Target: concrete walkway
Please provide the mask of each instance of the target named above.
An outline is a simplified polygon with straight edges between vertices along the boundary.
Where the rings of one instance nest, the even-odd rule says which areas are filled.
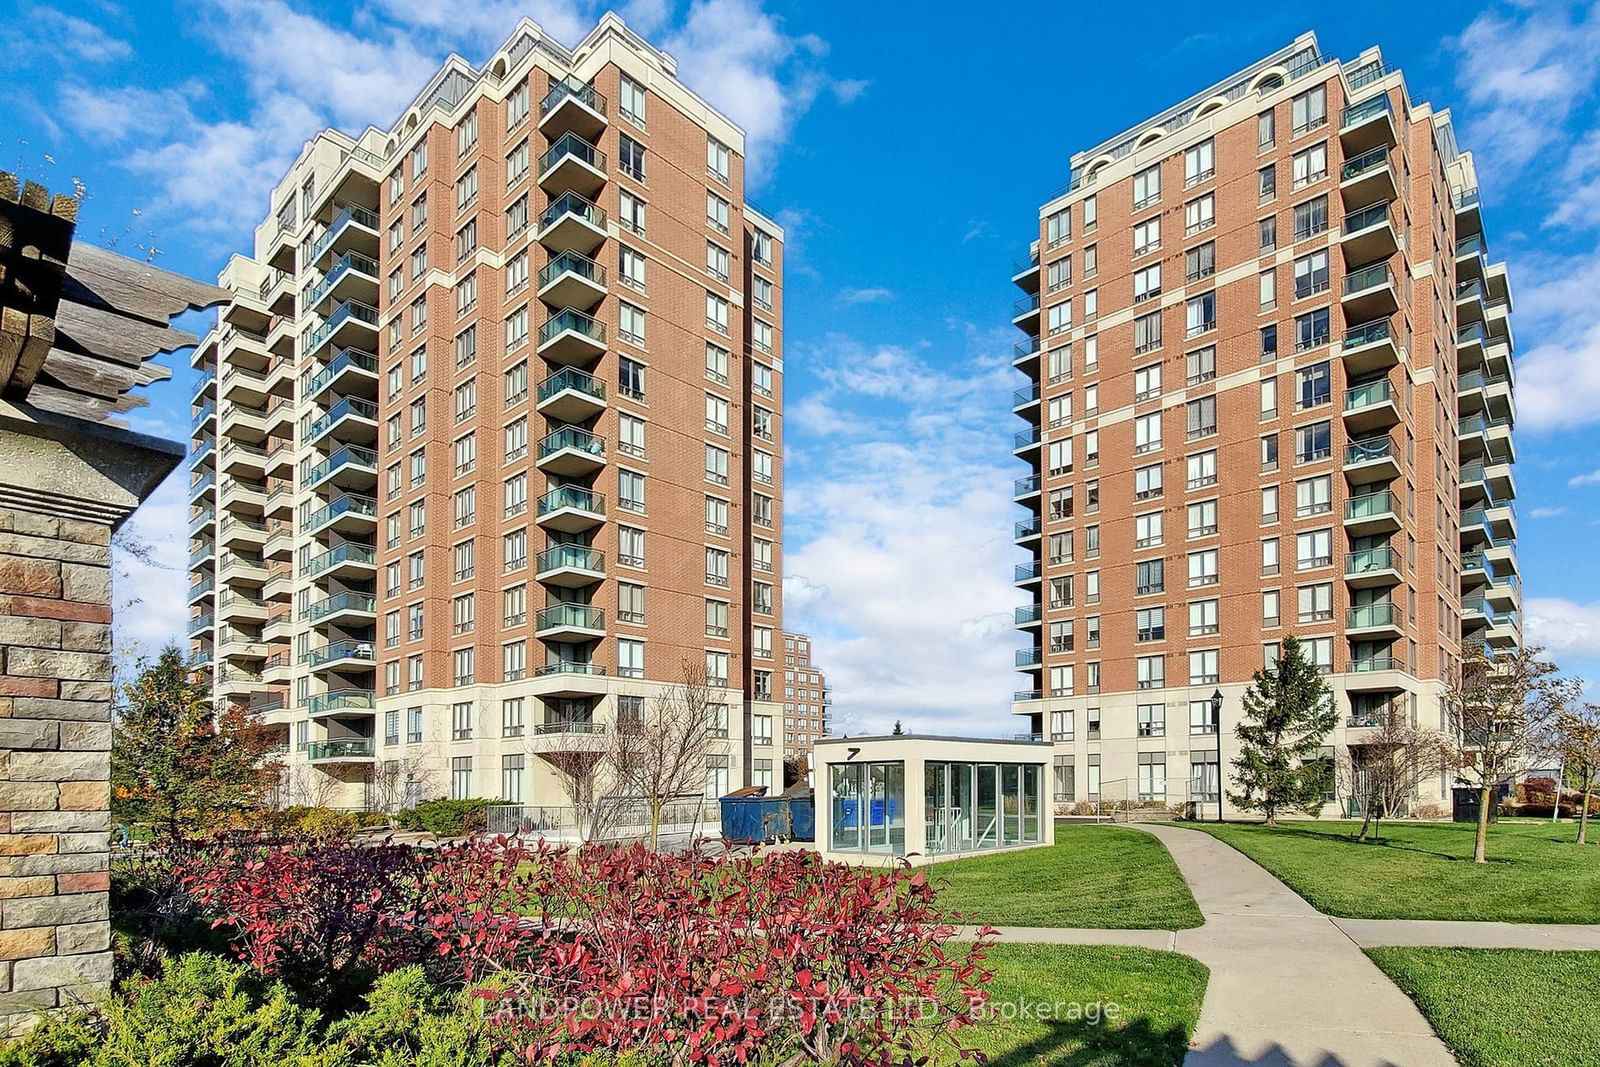
[[[1478,921],[1406,920],[1383,920],[1335,918],[1330,921],[1362,948],[1385,946],[1486,948],[1520,948],[1540,950],[1600,950],[1600,925],[1558,924],[1525,924]]]

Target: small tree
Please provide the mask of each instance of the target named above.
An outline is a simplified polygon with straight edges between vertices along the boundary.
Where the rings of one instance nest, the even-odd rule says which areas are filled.
[[[670,800],[705,791],[708,758],[726,752],[726,706],[714,702],[711,686],[703,666],[685,660],[682,669],[682,681],[658,692],[645,716],[618,717],[610,759],[619,781],[647,805],[649,816],[649,841],[652,848],[657,847],[663,810]]]
[[[1551,748],[1560,756],[1569,778],[1576,780],[1581,799],[1577,838],[1578,845],[1586,844],[1590,796],[1596,791],[1597,779],[1600,775],[1600,705],[1586,703],[1557,713],[1552,731]],[[1559,805],[1562,782],[1556,783],[1556,804]]]
[[[1574,680],[1555,678],[1557,667],[1544,658],[1542,647],[1528,647],[1493,653],[1479,642],[1465,648],[1460,672],[1448,701],[1452,723],[1452,746],[1459,779],[1478,790],[1479,802],[1473,861],[1486,863],[1486,844],[1493,792],[1537,759],[1547,755],[1555,717],[1575,700],[1582,686]]]
[[[549,763],[573,813],[574,827],[582,841],[597,841],[612,824],[616,806],[615,799],[607,795],[608,782],[603,780],[610,767],[610,743],[598,732],[568,731],[543,737],[538,756]],[[597,731],[601,728],[597,723],[589,729]]]
[[[216,828],[230,816],[259,808],[281,773],[279,765],[267,758],[272,742],[269,731],[236,706],[217,714],[204,686],[191,681],[181,651],[169,645],[153,664],[143,665],[134,680],[121,688],[113,735],[111,774],[113,808],[119,818],[147,820],[168,844]]]
[[[1245,716],[1234,731],[1242,749],[1232,762],[1239,791],[1227,795],[1238,808],[1263,812],[1267,825],[1276,825],[1279,813],[1288,810],[1314,814],[1320,811],[1330,780],[1331,767],[1318,757],[1325,739],[1337,722],[1329,687],[1315,664],[1308,659],[1298,639],[1286,637],[1276,666],[1256,671],[1243,700]]]
[[[895,719],[891,733],[892,736],[903,736],[905,732],[901,720]]]
[[[1451,749],[1448,739],[1437,731],[1412,724],[1399,707],[1390,707],[1377,727],[1364,732],[1359,743],[1351,743],[1340,755],[1340,774],[1347,783],[1349,795],[1361,805],[1363,821],[1356,840],[1366,840],[1369,832],[1376,840],[1381,819],[1400,811],[1416,794],[1423,781],[1449,765]]]

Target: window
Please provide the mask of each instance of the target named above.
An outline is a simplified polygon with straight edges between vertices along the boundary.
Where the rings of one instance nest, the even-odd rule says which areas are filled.
[[[475,571],[475,540],[468,540],[453,546],[453,575],[455,580],[459,581],[473,578]]]
[[[474,309],[477,305],[477,274],[473,273],[457,284],[455,288],[457,315],[461,316]],[[468,229],[475,233],[475,225],[469,225]]]
[[[1302,463],[1330,458],[1331,454],[1331,424],[1327,420],[1296,428],[1296,461]]]
[[[517,585],[503,591],[502,597],[503,619],[503,625],[508,628],[523,625],[526,620],[526,585]]]
[[[730,354],[727,349],[707,342],[705,360],[705,373],[707,378],[720,384],[729,384],[729,366]]]
[[[510,407],[526,399],[528,392],[528,369],[526,361],[522,361],[509,368],[504,374],[504,384],[505,406]]]
[[[1210,138],[1187,149],[1185,153],[1185,187],[1192,186],[1211,177],[1214,173],[1214,143]]]
[[[525,529],[520,529],[503,535],[503,570],[508,572],[517,570],[527,566],[527,533]]]
[[[1298,605],[1298,622],[1303,623],[1324,622],[1333,620],[1332,587],[1331,583],[1319,583],[1300,587],[1297,591]]]
[[[618,662],[617,673],[620,678],[644,678],[645,641],[628,638],[618,638],[616,641]]]
[[[1145,500],[1161,496],[1163,491],[1163,467],[1159,464],[1155,464],[1135,469],[1135,500]]]
[[[527,306],[519,308],[504,320],[505,342],[505,350],[508,354],[520,348],[528,342],[529,331]]]
[[[451,799],[460,800],[471,799],[473,795],[472,784],[472,756],[452,757],[450,762],[451,768],[450,779]]]
[[[775,413],[758,405],[753,407],[752,414],[752,433],[757,439],[770,442],[775,439]]]
[[[504,278],[507,297],[514,295],[527,285],[529,277],[529,261],[528,252],[524,250],[507,262],[504,271]]]
[[[1292,159],[1292,174],[1293,188],[1297,190],[1326,178],[1328,174],[1327,157],[1327,144],[1324,142],[1296,153]]]
[[[646,231],[646,205],[644,201],[626,190],[619,192],[619,224],[623,230],[642,236]]]
[[[774,240],[772,236],[759,230],[754,233],[751,246],[751,254],[753,261],[761,265],[770,267],[773,263],[774,245]]]
[[[1280,570],[1279,551],[1279,543],[1276,537],[1262,540],[1262,574],[1268,576],[1278,574]]]
[[[1296,482],[1296,516],[1301,517],[1330,513],[1332,509],[1331,494],[1331,475],[1320,475]]]
[[[730,455],[729,451],[720,447],[707,443],[705,447],[705,476],[708,481],[718,485],[729,485],[729,469]]]
[[[618,360],[619,374],[619,392],[625,397],[635,400],[643,400],[645,396],[645,365],[638,361],[622,355]]]
[[[642,568],[645,564],[645,530],[621,525],[618,530],[618,561],[621,565]]]
[[[773,586],[769,583],[757,581],[752,583],[752,607],[757,614],[771,615],[773,610]]]
[[[1268,203],[1276,197],[1276,167],[1273,163],[1258,170],[1258,203]]]
[[[1259,308],[1263,310],[1268,310],[1276,306],[1276,268],[1272,267],[1261,272],[1258,276],[1258,286]]]
[[[708,327],[721,334],[725,335],[729,334],[729,302],[717,294],[706,292],[706,322]]]
[[[515,681],[523,679],[526,675],[526,642],[521,640],[509,642],[502,647],[502,681]]]
[[[1048,452],[1048,475],[1054,477],[1070,472],[1073,468],[1072,447],[1072,438],[1063,438],[1049,443]]]
[[[1215,194],[1209,193],[1185,203],[1185,235],[1193,235],[1215,226]]]
[[[1070,329],[1072,324],[1072,304],[1070,299],[1050,306],[1046,310],[1046,325],[1047,335],[1055,335]]]
[[[1300,241],[1324,232],[1328,229],[1328,198],[1324,195],[1294,206],[1294,241]]]
[[[1271,434],[1260,437],[1261,449],[1261,471],[1272,471],[1277,469],[1279,464],[1278,447],[1278,439],[1276,434]]]
[[[1151,547],[1161,544],[1163,540],[1162,527],[1163,513],[1158,511],[1135,516],[1135,549]]]
[[[1161,272],[1161,265],[1157,263],[1135,272],[1133,281],[1134,297],[1134,302],[1139,303],[1159,295],[1162,289]]]
[[[758,275],[751,275],[751,296],[752,302],[757,308],[767,311],[772,311],[774,307],[774,286],[771,281]]]
[[[705,603],[705,632],[708,637],[726,638],[730,636],[729,619],[729,605],[726,601],[707,599]]]
[[[1328,360],[1296,370],[1297,409],[1302,410],[1331,403],[1331,365]]]
[[[1276,589],[1262,591],[1262,626],[1267,627],[1275,627],[1281,625],[1281,592]]]
[[[1133,180],[1133,210],[1137,211],[1159,201],[1161,188],[1160,179],[1160,167],[1158,163],[1135,174]]]
[[[1159,450],[1162,444],[1161,412],[1136,417],[1134,421],[1135,437],[1134,454],[1142,454]]]
[[[503,802],[510,804],[521,804],[523,799],[523,777],[525,766],[525,757],[521,754],[501,756],[502,772],[500,798]]]
[[[522,457],[527,454],[529,437],[528,432],[529,426],[526,416],[518,418],[506,426],[504,431],[505,443],[505,458],[507,462],[513,461]]]
[[[1261,358],[1262,362],[1266,362],[1276,358],[1278,353],[1277,334],[1277,324],[1269,324],[1260,328],[1260,336]]]
[[[1054,247],[1070,239],[1071,235],[1070,209],[1064,209],[1049,216],[1046,221],[1047,243],[1049,247]]]
[[[1218,531],[1218,501],[1213,499],[1187,504],[1187,533],[1190,538],[1194,538],[1215,535]]]
[[[472,524],[475,520],[475,496],[476,490],[474,486],[468,486],[454,493],[454,522],[457,529]]]
[[[1161,244],[1160,221],[1160,215],[1133,225],[1133,256],[1139,256],[1159,249]]]
[[[1270,109],[1257,115],[1258,139],[1258,148],[1264,148],[1272,146],[1275,142],[1275,111]]]
[[[1193,338],[1216,327],[1216,293],[1212,291],[1188,299],[1186,306],[1186,336]]]
[[[646,424],[644,420],[627,413],[618,413],[618,450],[624,454],[642,458],[646,453]]]
[[[1135,616],[1136,641],[1143,642],[1165,640],[1165,607],[1152,607],[1136,609]]]
[[[526,512],[528,504],[528,478],[526,472],[521,472],[504,481],[504,516],[508,518],[518,516]]]
[[[1097,245],[1089,245],[1082,250],[1082,276],[1085,280],[1095,277],[1097,273]]]
[[[752,389],[756,394],[769,398],[773,396],[773,369],[769,366],[759,362],[752,362],[751,367],[751,375]]]
[[[1261,523],[1276,523],[1279,518],[1279,486],[1273,485],[1260,488],[1261,506]]]
[[[758,526],[770,529],[773,525],[773,497],[760,493],[753,493],[751,500],[751,521]]]
[[[1274,250],[1276,246],[1276,217],[1272,216],[1259,221],[1258,228],[1259,239],[1258,244],[1259,250],[1263,253]]]
[[[1311,569],[1319,567],[1330,566],[1332,562],[1332,535],[1331,530],[1324,529],[1296,534],[1297,569]]]
[[[456,188],[457,211],[464,211],[476,201],[478,196],[478,179],[477,170],[474,166],[456,180]]]
[[[771,354],[773,350],[773,327],[768,323],[756,317],[751,323],[751,342],[756,350],[766,353]]]
[[[619,280],[627,287],[642,291],[646,288],[646,259],[640,252],[622,244],[619,248]]]
[[[625,582],[618,582],[618,600],[617,617],[619,622],[640,625],[645,622],[646,587],[635,583]]]
[[[646,490],[644,474],[623,469],[619,471],[619,483],[618,506],[624,510],[641,513],[645,511],[645,496]]]
[[[506,129],[512,130],[528,117],[530,104],[529,89],[527,82],[522,82],[507,98],[505,102],[505,115]]]
[[[1277,380],[1274,376],[1262,379],[1259,383],[1259,410],[1261,419],[1266,420],[1277,416]]]
[[[638,347],[644,347],[646,339],[646,312],[641,308],[626,302],[619,302],[619,312],[618,333],[621,338]]]
[[[706,269],[711,275],[721,281],[725,282],[729,280],[730,262],[730,252],[714,242],[707,241]],[[770,307],[770,297],[767,303]]]
[[[1326,86],[1318,85],[1294,97],[1292,101],[1292,136],[1297,136],[1326,123]]]
[[[730,205],[728,201],[714,193],[707,191],[707,223],[713,229],[723,234],[729,234]]]
[[[621,115],[637,126],[644,126],[646,110],[645,89],[630,77],[624,75],[620,77],[618,107]]]
[[[1329,254],[1325,248],[1295,260],[1294,267],[1295,299],[1300,299],[1326,291],[1330,286],[1329,267]]]
[[[1097,196],[1091,195],[1084,200],[1082,205],[1083,215],[1083,228],[1085,233],[1093,231],[1097,226]]]
[[[1209,241],[1203,244],[1187,250],[1185,254],[1185,282],[1191,283],[1213,275],[1215,271],[1215,242]]]
[[[1159,558],[1135,563],[1136,578],[1135,583],[1135,595],[1143,595],[1164,591],[1164,560]]]
[[[1326,307],[1296,317],[1294,322],[1296,351],[1303,351],[1326,344],[1330,341],[1330,314]]]
[[[1186,384],[1191,387],[1216,379],[1216,351],[1214,345],[1206,347],[1186,354]]]
[[[1164,727],[1165,705],[1160,703],[1138,704],[1136,711],[1137,733],[1139,737],[1157,737],[1164,736]]]
[[[1219,579],[1218,570],[1218,550],[1214,548],[1188,553],[1188,585],[1192,588],[1218,584]]]
[[[637,181],[643,182],[645,178],[645,146],[625,134],[618,137],[618,165],[621,173]]]
[[[1220,680],[1218,661],[1220,652],[1216,649],[1191,651],[1188,655],[1189,663],[1189,685],[1217,684]]]
[[[1189,603],[1189,636],[1201,636],[1217,634],[1220,629],[1219,619],[1220,601],[1215,599],[1207,599]]]
[[[1217,468],[1217,453],[1214,449],[1188,456],[1186,462],[1186,488],[1195,489],[1217,484],[1218,479]]]
[[[1141,690],[1162,688],[1165,684],[1165,670],[1164,657],[1157,655],[1136,658],[1136,688]]]
[[[729,148],[714,138],[708,138],[707,147],[707,171],[709,175],[726,184],[730,182],[730,166],[731,154]]]
[[[456,649],[452,654],[453,685],[469,685],[475,682],[475,655],[474,648]]]
[[[1214,435],[1218,432],[1216,405],[1216,395],[1195,398],[1186,402],[1186,439],[1192,441]]]
[[[1160,347],[1162,340],[1162,320],[1160,311],[1153,311],[1134,320],[1134,330],[1135,354],[1142,354]]]

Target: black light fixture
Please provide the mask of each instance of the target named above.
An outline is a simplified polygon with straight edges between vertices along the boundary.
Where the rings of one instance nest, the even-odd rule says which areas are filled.
[[[1219,688],[1214,690],[1211,699],[1212,723],[1217,742],[1218,811],[1217,816],[1217,823],[1223,822],[1222,779],[1222,762],[1220,716],[1223,700],[1223,696]]]

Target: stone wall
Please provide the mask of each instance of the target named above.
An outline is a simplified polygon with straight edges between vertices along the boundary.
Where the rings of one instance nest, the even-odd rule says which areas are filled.
[[[11,1032],[32,1022],[39,1012],[106,989],[112,975],[108,903],[109,755],[111,736],[111,631],[110,524],[56,516],[0,506],[0,840],[0,1026]]]

